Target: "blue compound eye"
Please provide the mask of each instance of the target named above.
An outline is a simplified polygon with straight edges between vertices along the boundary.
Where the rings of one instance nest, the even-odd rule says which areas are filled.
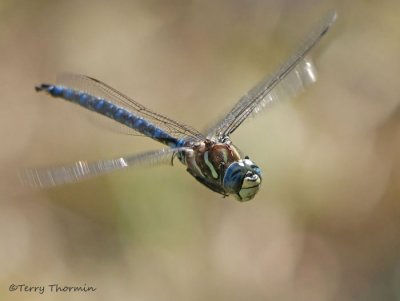
[[[223,181],[223,185],[225,190],[229,193],[237,193],[239,192],[242,185],[243,180],[247,172],[246,168],[241,164],[237,162],[233,162],[227,169],[224,176]]]

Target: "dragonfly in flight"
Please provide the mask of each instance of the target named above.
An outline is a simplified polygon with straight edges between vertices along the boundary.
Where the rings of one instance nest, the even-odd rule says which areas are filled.
[[[165,144],[163,149],[111,159],[93,162],[81,161],[68,165],[45,168],[36,168],[26,169],[22,172],[23,180],[32,186],[43,188],[75,182],[94,176],[129,167],[170,162],[176,157],[194,178],[213,191],[225,196],[233,195],[240,201],[250,201],[259,190],[262,180],[262,171],[249,157],[242,154],[231,141],[230,136],[246,119],[257,114],[270,104],[287,97],[291,98],[303,91],[306,86],[316,81],[316,73],[314,65],[308,55],[310,51],[325,34],[336,19],[336,14],[333,10],[327,14],[310,32],[299,47],[276,72],[264,79],[241,98],[226,115],[207,131],[202,132],[149,109],[106,84],[89,76],[67,73],[63,73],[58,76],[56,84],[42,84],[35,87],[36,91],[45,92],[52,96],[66,100],[114,120],[133,130],[137,134],[143,135]]]

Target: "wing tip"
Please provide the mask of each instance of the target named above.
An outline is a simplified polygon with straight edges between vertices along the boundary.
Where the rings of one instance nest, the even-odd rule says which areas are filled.
[[[338,16],[336,9],[333,9],[329,10],[324,18],[324,23],[326,27],[322,34],[323,35],[327,32],[334,23],[337,20]]]

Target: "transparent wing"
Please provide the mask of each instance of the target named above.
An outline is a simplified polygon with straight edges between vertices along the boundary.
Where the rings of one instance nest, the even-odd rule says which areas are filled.
[[[122,157],[108,160],[104,160],[93,162],[79,161],[69,165],[51,167],[47,168],[39,168],[25,169],[20,172],[20,177],[23,183],[28,186],[40,188],[45,188],[64,184],[73,183],[88,178],[129,167],[140,166],[146,166],[164,163],[171,163],[174,155],[178,152],[186,150],[188,149],[183,147],[181,148],[167,148],[159,150],[147,152],[130,156]]]
[[[88,93],[94,96],[100,97],[110,101],[130,111],[136,115],[149,121],[172,136],[176,138],[190,137],[193,140],[204,140],[205,137],[199,132],[193,128],[184,124],[180,123],[158,113],[154,112],[113,88],[106,84],[96,79],[83,75],[71,73],[60,73],[57,77],[57,83],[64,86]]]
[[[226,116],[207,132],[207,137],[215,137],[220,139],[233,133],[242,122],[252,115],[256,114],[272,103],[285,98],[290,98],[303,91],[306,86],[316,81],[316,71],[311,59],[306,57],[309,52],[328,30],[336,19],[336,12],[330,11],[314,28],[307,37],[296,52],[274,73],[263,80],[242,97]]]

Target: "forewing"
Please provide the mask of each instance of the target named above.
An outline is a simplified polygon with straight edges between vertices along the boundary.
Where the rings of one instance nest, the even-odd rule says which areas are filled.
[[[309,52],[329,29],[336,18],[336,12],[331,11],[319,22],[309,34],[296,52],[274,73],[263,80],[242,97],[226,116],[207,132],[207,137],[215,137],[221,139],[226,136],[228,136],[235,131],[240,124],[250,116],[258,113],[270,104],[277,101],[287,98],[292,98],[304,90],[306,86],[316,81],[317,74],[311,59],[306,56]]]

